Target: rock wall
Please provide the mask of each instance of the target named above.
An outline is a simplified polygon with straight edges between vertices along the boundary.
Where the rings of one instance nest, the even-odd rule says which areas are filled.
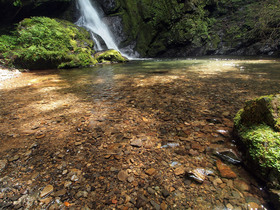
[[[208,55],[212,54],[219,55],[279,55],[280,43],[280,28],[278,23],[280,20],[280,2],[275,0],[260,0],[256,1],[250,0],[202,0],[198,1],[194,0],[160,0],[156,1],[148,0],[127,1],[123,0],[97,0],[102,7],[108,19],[113,19],[119,16],[118,23],[119,32],[117,33],[121,42],[121,46],[125,46],[136,43],[135,49],[143,56],[150,57],[183,57],[191,55]]]
[[[134,50],[140,53],[141,57],[180,57],[206,55],[271,55],[276,56],[280,54],[280,1],[276,0],[190,0],[136,0],[132,1],[122,0],[92,0],[102,8],[105,20],[111,28],[121,49]],[[39,15],[41,16],[56,17],[72,21],[77,20],[77,15],[75,7],[75,0],[20,0],[22,4],[14,5],[17,0],[12,1],[2,0],[0,3],[0,26],[6,24],[11,24],[19,21],[26,17]]]

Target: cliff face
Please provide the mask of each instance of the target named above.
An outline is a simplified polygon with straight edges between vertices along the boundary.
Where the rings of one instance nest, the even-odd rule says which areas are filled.
[[[104,12],[105,20],[109,25],[117,38],[117,42],[122,49],[133,49],[140,53],[141,57],[183,57],[188,56],[217,54],[218,55],[280,55],[280,2],[277,0],[156,0],[137,0],[133,1],[121,0],[91,0],[98,3]],[[14,23],[26,17],[41,15],[40,16],[56,17],[73,21],[77,19],[75,9],[75,0],[22,0],[20,1],[0,0],[0,25]],[[22,2],[15,6],[16,2]]]
[[[159,0],[155,1],[149,0],[128,1],[122,0],[97,0],[102,5],[104,12],[110,17],[121,17],[123,33],[122,38],[122,44],[126,45],[135,41],[136,45],[135,49],[143,56],[152,57],[171,57],[173,56],[180,57],[192,55],[225,54],[230,55],[279,55],[280,43],[280,2],[276,0],[198,0]]]

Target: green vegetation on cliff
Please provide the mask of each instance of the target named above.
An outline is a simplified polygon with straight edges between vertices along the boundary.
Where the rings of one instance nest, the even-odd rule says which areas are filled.
[[[14,65],[22,68],[35,69],[58,68],[66,68],[87,66],[95,64],[96,62],[92,56],[94,52],[92,49],[94,44],[90,38],[89,33],[84,29],[78,27],[67,21],[57,20],[44,17],[34,17],[25,19],[18,24],[15,32],[11,35],[4,35],[0,36],[0,56],[3,57],[6,64]]]
[[[159,0],[155,1],[147,0],[131,1],[117,0],[117,6],[112,15],[121,15],[123,19],[123,23],[127,36],[126,42],[137,40],[136,50],[143,56],[158,56],[173,48],[176,56],[181,55],[199,55],[215,53],[218,54],[241,54],[245,55],[262,54],[279,54],[280,26],[280,1],[276,0],[193,0]]]

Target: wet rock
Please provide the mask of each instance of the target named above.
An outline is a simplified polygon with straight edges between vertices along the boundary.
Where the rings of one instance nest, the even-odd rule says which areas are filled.
[[[136,207],[139,208],[144,207],[148,202],[147,198],[145,196],[141,195],[137,197],[136,203]]]
[[[46,205],[50,204],[50,202],[54,199],[52,197],[48,197],[48,198],[41,199],[40,202],[43,206],[43,204]]]
[[[147,190],[151,195],[153,195],[157,192],[155,190],[150,187],[148,187]]]
[[[123,170],[121,170],[118,174],[118,179],[121,181],[125,182],[127,179],[129,175],[128,175],[127,171]]]
[[[131,146],[138,147],[142,147],[143,145],[143,143],[141,139],[135,139],[137,140],[133,140],[131,143]]]
[[[150,201],[150,202],[152,206],[153,206],[155,210],[160,210],[160,205],[153,200]]]
[[[241,191],[241,192],[244,191],[249,191],[250,190],[250,186],[245,182],[241,180],[236,180],[235,179],[234,184],[236,188],[237,189]]]
[[[227,210],[232,210],[233,208],[233,207],[229,202],[226,206]]]
[[[8,161],[6,160],[0,160],[0,172],[6,168]]]
[[[48,185],[41,191],[40,196],[42,198],[53,192],[54,189],[52,185]]]
[[[71,176],[71,181],[78,181],[79,180],[78,176],[74,174],[74,175]]]
[[[163,196],[163,197],[167,198],[170,194],[170,192],[166,189],[165,188],[161,191]]]
[[[199,154],[200,153],[196,150],[190,149],[189,152],[190,155],[193,156],[198,156]]]
[[[280,190],[274,189],[270,189],[269,191],[270,195],[270,198],[275,207],[279,206],[278,207],[279,210],[280,208],[279,208],[280,206]]]
[[[156,173],[156,169],[152,168],[148,169],[144,172],[150,176],[154,175]]]
[[[221,184],[224,182],[219,178],[217,178],[214,180],[213,181],[214,186],[218,186],[216,185]]]
[[[261,208],[260,207],[257,203],[251,202],[249,202],[249,204],[248,202],[246,206],[248,210],[257,209]]]
[[[65,195],[67,193],[66,189],[62,189],[54,193],[54,197],[59,197]]]
[[[218,150],[214,152],[214,154],[223,160],[228,162],[232,164],[237,164],[241,163],[241,158],[237,155],[236,151],[235,153],[232,149],[225,149],[221,150]]]
[[[9,157],[9,162],[12,162],[18,160],[20,158],[19,155],[16,155],[14,156],[10,158]]]
[[[174,170],[174,174],[177,176],[185,174],[185,168],[183,167],[179,167]]]
[[[76,198],[81,198],[82,197],[87,198],[88,196],[88,192],[84,191],[80,191],[76,194]]]
[[[166,203],[164,202],[162,202],[160,206],[161,210],[166,210],[168,207]]]
[[[135,179],[133,176],[130,176],[127,178],[128,182],[132,183]]]
[[[237,176],[231,169],[230,167],[225,164],[220,160],[217,160],[216,163],[218,169],[222,177],[227,178],[236,178]]]
[[[65,189],[66,188],[71,186],[70,185],[73,183],[70,181],[66,181],[64,184]]]
[[[165,145],[161,146],[161,148],[166,148],[170,147],[171,148],[177,147],[181,144],[174,142],[170,142]]]
[[[190,178],[194,180],[199,183],[203,183],[207,176],[211,174],[212,174],[214,173],[210,170],[207,170],[202,168],[199,168],[192,170],[188,172],[188,174],[189,178]]]

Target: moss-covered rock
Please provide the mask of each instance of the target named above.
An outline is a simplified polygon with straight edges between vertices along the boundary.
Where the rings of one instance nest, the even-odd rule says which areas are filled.
[[[260,178],[265,181],[270,189],[270,192],[275,192],[271,189],[280,189],[280,131],[279,127],[280,111],[280,95],[270,95],[254,99],[254,100],[247,101],[245,107],[238,112],[234,120],[235,132],[238,136],[240,140],[239,142],[245,154],[245,162],[250,169]],[[275,199],[275,196],[273,201],[280,205],[280,200]]]
[[[46,17],[34,17],[25,19],[19,23],[13,35],[0,37],[4,44],[0,45],[0,52],[5,59],[12,64],[20,68],[35,69],[62,68],[83,67],[95,64],[96,62],[92,55],[94,54],[93,48],[94,42],[90,39],[90,35],[86,30],[75,25],[67,21],[48,18]]]
[[[110,49],[112,50],[100,51],[102,52],[97,52],[94,57],[98,62],[99,63],[116,63],[127,62],[128,60],[128,59],[122,56],[121,53],[116,50]]]

